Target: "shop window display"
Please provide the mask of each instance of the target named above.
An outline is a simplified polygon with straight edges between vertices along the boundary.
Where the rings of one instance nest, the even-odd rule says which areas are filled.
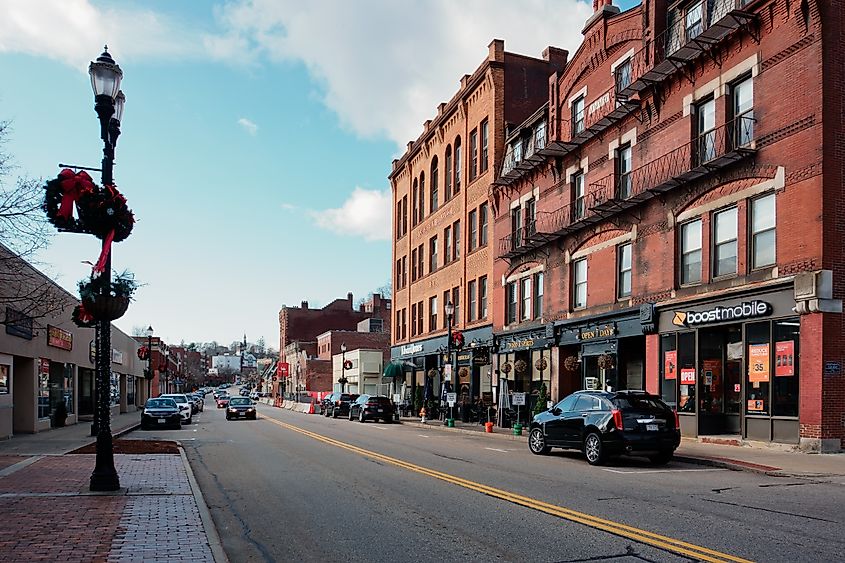
[[[746,374],[746,415],[771,415],[769,397],[771,374],[771,353],[770,322],[761,322],[759,323],[750,323],[746,325],[746,347],[747,351]]]
[[[696,379],[697,373],[695,361],[696,351],[695,344],[697,335],[693,332],[686,332],[678,335],[677,340],[677,351],[679,392],[678,409],[679,412],[693,413],[696,412]]]
[[[799,346],[800,336],[799,332],[800,322],[796,319],[773,322],[774,370],[772,401],[772,414],[776,416],[798,416],[799,377]]]

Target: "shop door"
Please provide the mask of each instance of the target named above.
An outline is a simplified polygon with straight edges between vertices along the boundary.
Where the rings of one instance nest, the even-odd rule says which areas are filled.
[[[739,434],[741,429],[740,412],[742,348],[742,331],[740,325],[699,330],[699,349],[698,359],[699,363],[699,435],[708,435]]]

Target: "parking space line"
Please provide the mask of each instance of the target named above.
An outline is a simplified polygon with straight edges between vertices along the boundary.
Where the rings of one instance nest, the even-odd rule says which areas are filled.
[[[638,474],[661,473],[688,472],[701,472],[724,471],[729,471],[725,468],[688,469],[681,468],[675,469],[649,470],[635,470],[631,471],[619,470],[608,468],[601,468],[601,470],[608,472],[620,474]]]
[[[506,453],[510,450],[508,450],[501,449],[495,448],[485,447],[484,449],[494,451]]]

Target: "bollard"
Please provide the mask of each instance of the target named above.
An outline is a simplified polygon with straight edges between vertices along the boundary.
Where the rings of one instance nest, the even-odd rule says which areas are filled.
[[[521,423],[518,423],[514,424],[512,429],[513,433],[513,435],[517,436],[521,436],[522,434],[523,426]]]
[[[485,432],[488,433],[493,433],[493,429],[494,425],[492,422],[487,422],[484,424],[485,428]]]

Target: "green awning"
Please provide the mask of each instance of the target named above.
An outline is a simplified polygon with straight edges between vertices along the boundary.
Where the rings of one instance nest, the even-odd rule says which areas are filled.
[[[388,378],[398,378],[404,377],[404,367],[403,362],[389,362],[385,367],[383,373],[383,377]]]

